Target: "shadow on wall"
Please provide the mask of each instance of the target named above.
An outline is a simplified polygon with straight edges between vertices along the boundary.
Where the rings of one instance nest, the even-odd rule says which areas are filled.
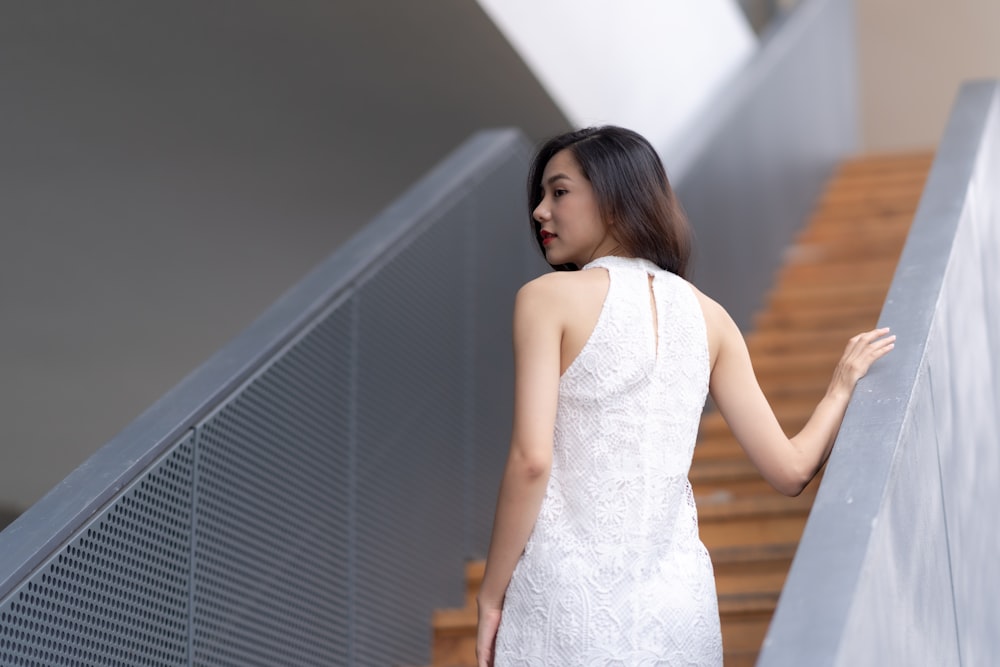
[[[0,506],[0,530],[2,530],[19,516],[18,512],[12,508],[4,506]]]

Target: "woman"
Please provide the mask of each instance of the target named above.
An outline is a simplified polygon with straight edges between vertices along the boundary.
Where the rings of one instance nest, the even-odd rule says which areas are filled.
[[[688,474],[702,409],[708,391],[747,454],[766,480],[782,493],[797,496],[826,460],[855,385],[874,361],[893,348],[887,328],[859,334],[849,342],[828,389],[803,430],[791,439],[785,436],[756,381],[742,334],[724,309],[684,280],[690,245],[687,225],[655,150],[638,134],[613,126],[571,132],[546,142],[535,158],[529,177],[529,209],[536,239],[549,264],[558,270],[528,283],[518,292],[514,308],[515,398],[511,448],[500,491],[492,539],[480,594],[477,651],[479,665],[722,665],[718,608],[711,562],[700,538]]]

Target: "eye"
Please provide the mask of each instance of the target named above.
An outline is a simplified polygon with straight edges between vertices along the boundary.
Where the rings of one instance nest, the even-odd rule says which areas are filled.
[[[566,189],[558,188],[553,191],[553,195],[556,199],[560,197],[568,192]]]

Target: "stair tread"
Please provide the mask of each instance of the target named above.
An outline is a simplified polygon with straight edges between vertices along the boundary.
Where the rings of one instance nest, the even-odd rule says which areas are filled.
[[[706,503],[698,509],[699,522],[703,524],[712,521],[720,521],[771,516],[790,515],[808,513],[811,507],[815,492],[807,492],[795,497],[788,497],[778,494],[731,498],[712,503]]]
[[[885,294],[885,286],[868,282],[844,285],[824,284],[794,284],[771,290],[768,301],[769,305],[774,303],[775,299],[781,299],[791,301],[814,301],[818,299],[837,299],[862,298],[869,299],[876,298],[880,300]]]
[[[781,560],[786,560],[792,558],[797,548],[797,544],[793,542],[780,542],[776,543],[744,544],[716,548],[709,551],[714,564],[730,564]]]
[[[475,625],[478,621],[478,613],[476,609],[469,607],[463,607],[459,608],[443,608],[435,609],[433,613],[433,625],[436,630],[463,629],[467,628],[470,624]]]
[[[846,326],[842,326],[821,331],[805,332],[793,332],[778,330],[764,332],[754,331],[747,338],[747,344],[753,359],[770,354],[780,354],[804,348],[809,349],[843,350],[849,338],[857,332]]]
[[[719,609],[721,614],[773,612],[780,595],[780,590],[741,593],[719,594]]]

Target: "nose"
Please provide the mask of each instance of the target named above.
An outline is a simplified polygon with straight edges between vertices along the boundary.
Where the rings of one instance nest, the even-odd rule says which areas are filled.
[[[549,211],[544,199],[534,208],[532,215],[534,220],[540,223],[544,222],[549,219]]]

